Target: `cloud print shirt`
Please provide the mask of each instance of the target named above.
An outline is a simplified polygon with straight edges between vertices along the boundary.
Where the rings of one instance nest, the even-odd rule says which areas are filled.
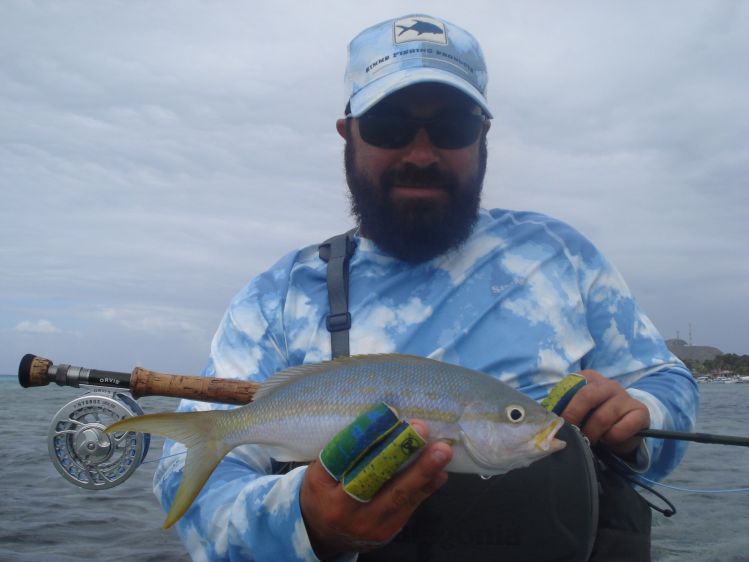
[[[698,398],[696,383],[684,365],[670,353],[652,322],[640,311],[620,275],[587,239],[565,224],[541,214],[496,210],[482,210],[472,235],[461,248],[422,264],[410,265],[381,252],[372,241],[356,236],[357,248],[351,260],[349,302],[352,321],[350,344],[352,354],[397,352],[425,356],[487,373],[540,401],[568,373],[590,368],[621,383],[629,393],[649,407],[652,428],[689,431],[694,427]],[[287,367],[330,359],[330,335],[324,323],[328,309],[325,263],[319,259],[316,245],[293,252],[251,282],[232,301],[214,338],[205,375],[260,381]],[[235,448],[219,465],[189,511],[176,525],[182,540],[195,560],[315,560],[300,513],[299,492],[305,468],[298,468],[284,475],[271,475],[271,460],[260,446],[246,445]],[[685,443],[647,439],[639,457],[640,468],[651,478],[663,478],[683,458]],[[155,477],[155,491],[164,506],[169,506],[179,484],[184,464],[184,454],[162,460]],[[189,412],[224,406],[185,400],[178,409]],[[165,456],[183,450],[182,444],[166,441]]]

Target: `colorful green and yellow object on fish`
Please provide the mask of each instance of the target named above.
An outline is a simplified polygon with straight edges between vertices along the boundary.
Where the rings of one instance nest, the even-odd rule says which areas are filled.
[[[185,513],[218,463],[235,446],[250,443],[263,446],[269,456],[279,461],[309,462],[315,459],[331,440],[361,414],[382,403],[392,408],[396,420],[422,419],[430,429],[429,442],[444,440],[453,444],[453,457],[446,469],[452,472],[497,475],[529,464],[563,448],[565,443],[555,438],[564,421],[520,392],[486,374],[422,357],[389,354],[356,356],[289,368],[270,377],[256,394],[252,403],[232,410],[155,414],[124,419],[106,429],[111,433],[134,431],[153,433],[185,444],[188,450],[182,480],[164,525],[168,528]],[[357,480],[357,471],[353,467],[344,471],[344,484]]]
[[[543,407],[557,415],[561,414],[577,391],[587,384],[587,380],[583,376],[576,373],[572,373],[567,375],[558,383],[553,387],[546,398],[540,402]]]
[[[334,437],[321,452],[319,456],[322,465],[331,476],[342,483],[344,491],[360,502],[368,502],[383,485],[419,450],[425,446],[426,442],[410,424],[400,419],[394,409],[383,402],[364,412]]]

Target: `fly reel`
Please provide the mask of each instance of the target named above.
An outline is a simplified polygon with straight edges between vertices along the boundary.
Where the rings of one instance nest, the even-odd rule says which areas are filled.
[[[104,431],[107,426],[119,420],[143,414],[143,410],[129,394],[95,389],[91,392],[73,400],[61,408],[53,418],[48,432],[48,449],[52,463],[62,476],[77,486],[88,489],[106,489],[119,485],[132,475],[145,458],[149,448],[150,434],[127,432],[108,434]]]

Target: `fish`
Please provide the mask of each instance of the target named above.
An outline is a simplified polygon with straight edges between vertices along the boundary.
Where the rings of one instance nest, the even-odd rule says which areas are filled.
[[[411,30],[416,31],[419,36],[425,33],[441,35],[445,32],[438,26],[434,24],[424,21],[419,20],[415,20],[416,23],[410,26],[397,25],[402,31],[398,35],[399,37],[404,33]]]
[[[187,452],[183,476],[163,527],[170,528],[188,509],[221,459],[236,446],[243,444],[264,445],[270,457],[282,462],[312,462],[334,436],[364,411],[383,402],[395,410],[402,419],[422,419],[429,426],[429,442],[446,441],[453,446],[453,457],[445,469],[450,472],[473,473],[487,477],[525,466],[563,448],[566,444],[554,436],[565,422],[527,396],[487,374],[428,358],[398,354],[376,354],[345,357],[319,363],[296,366],[276,373],[263,383],[249,404],[230,410],[151,414],[122,419],[107,427],[108,434],[135,431],[160,435],[185,444]]]

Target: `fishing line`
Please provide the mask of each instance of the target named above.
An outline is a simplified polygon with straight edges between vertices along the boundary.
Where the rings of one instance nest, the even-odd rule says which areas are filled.
[[[646,429],[637,433],[642,436],[667,439],[671,439],[691,441],[699,443],[716,444],[734,446],[749,446],[749,438],[705,433],[696,433]],[[699,489],[676,486],[654,481],[643,476],[635,473],[636,478],[652,485],[683,492],[702,494],[713,494],[744,493],[749,492],[749,487],[714,489]],[[620,463],[625,466],[626,464]]]
[[[158,462],[164,459],[186,454],[188,452],[186,451],[187,450],[160,457],[156,459],[147,461],[143,461],[141,464],[146,464]]]
[[[676,486],[663,483],[652,480],[637,474],[637,478],[653,485],[677,491],[702,494],[707,494],[742,493],[749,492],[749,487],[724,489],[698,489]]]
[[[627,474],[626,477],[635,484],[647,489],[649,488],[645,484],[641,484],[640,481],[651,485],[682,492],[702,494],[709,494],[744,493],[749,492],[749,487],[716,489],[699,489],[676,486],[652,480],[636,472],[622,460],[610,454],[609,458],[614,460],[618,464],[621,469],[626,470]]]

